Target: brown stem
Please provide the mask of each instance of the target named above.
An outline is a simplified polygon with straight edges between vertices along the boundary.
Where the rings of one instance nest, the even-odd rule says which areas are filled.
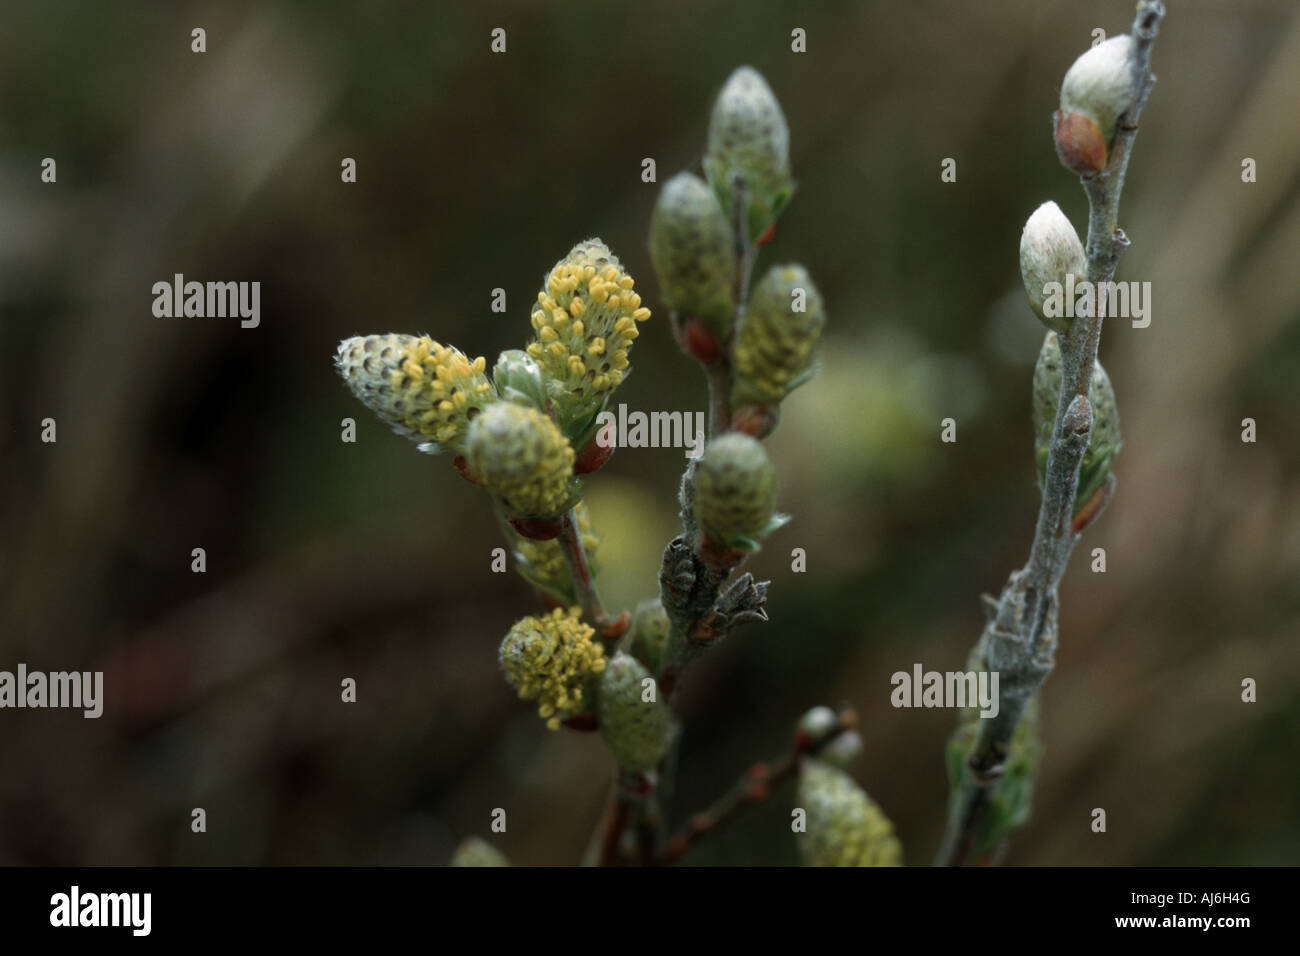
[[[564,515],[561,522],[561,533],[558,538],[564,554],[576,598],[585,616],[604,637],[615,639],[626,631],[630,618],[628,611],[612,620],[606,615],[595,587],[579,531],[575,507]]]
[[[802,730],[796,730],[792,749],[775,764],[759,761],[749,767],[740,777],[730,790],[707,809],[690,817],[688,821],[668,842],[658,861],[662,865],[669,865],[677,862],[702,839],[719,830],[749,807],[759,804],[769,797],[777,787],[796,774],[802,757],[815,755],[843,733],[857,727],[857,716],[851,709],[844,709],[838,715],[838,724],[825,735],[815,740]]]

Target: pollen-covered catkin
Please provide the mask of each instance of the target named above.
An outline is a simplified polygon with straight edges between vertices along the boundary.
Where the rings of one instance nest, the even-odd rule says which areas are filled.
[[[426,336],[389,334],[352,337],[339,343],[335,365],[354,395],[397,433],[421,443],[421,450],[460,452],[471,420],[498,397],[485,373],[485,358],[470,358],[457,349],[439,343]]]

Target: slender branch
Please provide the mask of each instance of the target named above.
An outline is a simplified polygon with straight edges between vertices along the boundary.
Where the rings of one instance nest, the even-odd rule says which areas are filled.
[[[616,638],[626,631],[629,616],[626,611],[618,618],[611,620],[605,613],[595,586],[581,539],[575,507],[564,515],[561,522],[562,530],[558,538],[564,555],[576,598],[584,614],[604,637]]]
[[[1077,316],[1071,329],[1060,337],[1063,364],[1062,387],[1047,464],[1042,500],[1028,563],[1010,577],[977,645],[984,668],[1000,673],[1001,705],[997,718],[982,721],[955,793],[945,836],[936,864],[961,865],[970,853],[988,805],[989,792],[1000,777],[1016,729],[1027,705],[1052,671],[1057,641],[1057,589],[1078,538],[1073,512],[1081,463],[1091,433],[1092,413],[1088,399],[1105,310],[1101,301],[1096,300],[1092,314]],[[1081,180],[1088,199],[1087,279],[1094,283],[1109,282],[1129,241],[1117,224],[1120,199],[1138,121],[1155,78],[1150,72],[1150,52],[1165,10],[1159,0],[1142,0],[1137,7],[1130,64],[1137,93],[1131,108],[1120,118],[1105,170]]]
[[[677,862],[702,839],[719,830],[738,816],[747,808],[763,802],[785,781],[794,777],[802,757],[815,755],[843,733],[857,727],[857,714],[848,708],[838,713],[838,724],[825,735],[815,740],[805,732],[797,730],[791,750],[775,764],[759,761],[743,772],[732,788],[707,809],[690,817],[686,825],[671,838],[658,861],[662,865],[669,865]]]
[[[731,365],[728,357],[724,357],[705,369],[708,384],[709,404],[709,440],[729,429],[731,418]]]
[[[636,861],[642,865],[650,863],[655,851],[653,829],[642,822],[649,818],[654,802],[654,781],[652,776],[619,769],[616,774],[614,788],[603,822],[600,840],[599,866],[617,866],[625,862],[622,843],[624,835],[630,827],[637,835]]]

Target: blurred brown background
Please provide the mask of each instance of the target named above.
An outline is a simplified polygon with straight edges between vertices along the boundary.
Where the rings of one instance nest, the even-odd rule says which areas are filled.
[[[476,355],[522,346],[540,277],[576,240],[599,234],[625,261],[652,310],[619,399],[634,409],[703,409],[703,381],[672,344],[646,251],[645,228],[659,186],[640,182],[641,158],[655,157],[660,181],[700,160],[712,96],[735,65],[763,71],[788,113],[798,191],[759,267],[794,258],[810,267],[831,312],[821,376],[789,400],[772,447],[792,522],[751,565],[773,581],[769,624],[742,632],[687,676],[679,815],[703,805],[753,759],[780,754],[797,715],[816,703],[851,702],[863,716],[866,753],[852,770],[898,825],[910,863],[929,863],[939,840],[946,789],[941,752],[955,715],[889,707],[893,671],[961,668],[982,623],[977,599],[1025,560],[1035,513],[1028,382],[1042,332],[1024,302],[1016,263],[1020,226],[1039,202],[1054,198],[1083,232],[1087,207],[1079,184],[1056,164],[1049,130],[1060,78],[1096,28],[1127,31],[1132,3],[1001,3],[303,3],[6,5],[0,48],[0,570],[0,668],[106,670],[105,717],[62,711],[0,711],[0,863],[443,863],[461,836],[487,833],[492,808],[508,809],[509,831],[495,840],[517,864],[576,863],[604,800],[609,768],[598,739],[548,730],[499,678],[495,649],[508,625],[535,607],[522,580],[488,571],[498,532],[482,494],[387,430],[349,395],[331,366],[336,341],[357,332],[426,332]],[[1152,326],[1109,321],[1101,352],[1118,392],[1125,439],[1115,503],[1084,538],[1064,585],[1061,655],[1043,696],[1045,749],[1034,817],[1007,857],[1017,864],[1278,864],[1300,860],[1300,428],[1300,123],[1300,18],[1290,0],[1172,4],[1153,57],[1158,78],[1136,146],[1120,220],[1133,241],[1118,278],[1154,283]],[[673,532],[678,450],[624,450],[587,483],[610,606],[654,594],[658,554]],[[155,319],[150,286],[179,272],[198,280],[261,280],[262,326],[243,330],[235,319]],[[691,857],[698,863],[795,863],[787,790]],[[489,30],[507,28],[508,53],[489,54]],[[359,703],[340,704],[340,679],[357,678]],[[1108,809],[1109,833],[1089,832],[1091,808]],[[939,443],[939,420],[958,419],[957,444]],[[1107,548],[1109,572],[1089,573],[1091,548]],[[489,312],[492,288],[507,289],[509,315]],[[40,419],[57,418],[58,444],[40,443]],[[808,573],[790,573],[790,548],[807,548]],[[339,441],[341,418],[357,418],[360,442]],[[357,159],[359,183],[339,182],[342,157]],[[1259,681],[1259,703],[1239,702],[1245,676]],[[191,548],[207,549],[208,573],[190,573]],[[38,180],[43,157],[57,159],[58,184]],[[940,183],[942,158],[958,160],[958,183]],[[807,30],[808,53],[790,53],[791,28]],[[1244,416],[1258,421],[1258,444],[1239,441]],[[207,29],[207,54],[189,52],[194,26]],[[1241,183],[1242,157],[1258,161],[1258,183]],[[208,811],[206,836],[188,828],[195,806]]]

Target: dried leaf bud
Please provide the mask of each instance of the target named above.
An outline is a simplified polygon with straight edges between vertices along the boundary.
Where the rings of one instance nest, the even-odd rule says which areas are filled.
[[[756,241],[778,217],[792,195],[794,186],[789,167],[789,131],[781,107],[761,74],[747,65],[734,71],[718,95],[710,121],[707,152],[703,162],[705,173],[727,217],[731,219],[732,199],[732,175],[737,174],[743,180],[748,208],[746,212],[749,241]]]
[[[1095,174],[1105,168],[1119,119],[1134,103],[1137,93],[1133,70],[1131,37],[1125,33],[1107,40],[1083,53],[1068,70],[1062,84],[1060,106],[1055,117],[1055,135],[1058,154],[1064,166],[1081,175]]]
[[[1025,223],[1020,242],[1020,264],[1022,277],[1031,307],[1043,323],[1057,332],[1068,331],[1072,320],[1065,316],[1047,316],[1043,304],[1049,295],[1044,290],[1049,283],[1059,283],[1063,291],[1067,275],[1074,274],[1076,281],[1084,279],[1086,275],[1086,258],[1082,243],[1074,228],[1055,202],[1049,201],[1039,206]]]
[[[694,512],[696,520],[707,537],[720,544],[731,547],[742,546],[744,538],[754,542],[765,534],[773,518],[776,494],[775,470],[762,444],[748,435],[733,432],[725,434],[709,443],[695,470],[695,489]]]
[[[813,354],[826,320],[822,297],[802,265],[773,266],[751,292],[734,349],[733,411],[744,404],[771,405],[779,403],[788,393],[811,377]]]
[[[1123,446],[1114,388],[1099,360],[1094,365],[1089,397],[1092,414],[1092,428],[1088,447],[1082,460],[1074,509],[1076,514],[1110,475],[1115,457]],[[1057,334],[1050,331],[1045,338],[1034,370],[1032,414],[1035,437],[1035,457],[1040,488],[1045,482],[1047,460],[1053,432],[1063,376],[1061,351]]]
[[[450,865],[454,867],[506,867],[510,865],[506,857],[498,850],[486,841],[478,837],[469,837],[461,842],[451,858]]]
[[[650,252],[666,304],[683,318],[695,318],[709,328],[723,344],[730,339],[734,314],[733,287],[736,271],[735,248],[730,226],[713,193],[703,181],[691,173],[681,173],[667,182],[661,191],[652,215],[650,231]]]
[[[633,291],[634,281],[608,247],[598,238],[578,243],[547,275],[530,316],[535,338],[525,351],[538,362],[546,379],[546,391],[561,429],[577,446],[584,446],[594,432],[595,418],[612,392],[627,374],[630,349],[639,332],[636,324],[650,317],[650,310],[641,305],[641,296]]]
[[[897,866],[902,864],[902,849],[892,824],[870,797],[843,771],[820,760],[806,758],[801,761],[796,802],[807,813],[807,831],[798,837],[801,854],[806,864],[812,866]]]
[[[667,706],[655,686],[646,682],[652,675],[639,661],[627,654],[618,651],[609,661],[600,679],[597,694],[598,703],[597,710],[599,730],[620,768],[630,771],[643,772],[654,769],[667,751],[672,735],[672,719]]]
[[[482,485],[498,500],[508,515],[524,517],[553,517],[571,507],[574,453],[568,441],[552,421],[535,409],[501,401],[490,406],[471,423],[466,442],[466,455],[470,469]]]
[[[441,345],[427,336],[392,334],[349,338],[339,343],[335,365],[355,396],[400,435],[420,443],[420,450],[436,453],[444,449],[460,452],[471,420],[497,398],[485,373],[485,358],[471,359],[453,347]]]
[[[536,700],[539,704],[538,712],[550,729],[558,729],[563,719],[592,710],[593,703],[590,692],[596,678],[607,666],[602,644],[592,640],[594,629],[579,619],[579,609],[574,607],[567,610],[556,608],[548,616],[523,618],[512,627],[500,646],[499,659],[507,681],[523,700]]]

